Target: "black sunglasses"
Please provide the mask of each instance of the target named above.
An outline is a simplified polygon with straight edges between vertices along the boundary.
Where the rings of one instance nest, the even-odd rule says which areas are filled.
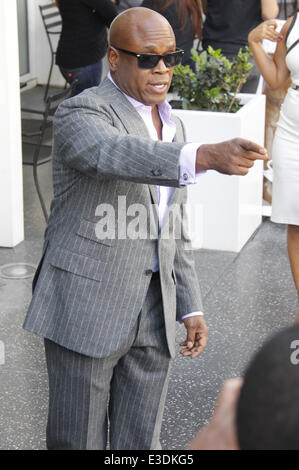
[[[138,63],[138,67],[144,69],[151,69],[157,66],[157,65],[162,58],[166,67],[171,68],[176,66],[180,64],[184,53],[184,51],[180,49],[176,49],[176,51],[163,54],[163,55],[148,53],[137,53],[113,46],[112,47],[119,51],[124,53],[130,55],[137,57]]]

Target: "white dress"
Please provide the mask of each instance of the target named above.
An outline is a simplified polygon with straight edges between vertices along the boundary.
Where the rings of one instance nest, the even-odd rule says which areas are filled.
[[[271,220],[274,222],[299,226],[299,12],[295,16],[289,29],[286,41],[287,47],[286,63],[291,75],[292,85],[298,86],[297,90],[291,87],[289,89],[282,105],[272,148],[273,172],[272,213]]]

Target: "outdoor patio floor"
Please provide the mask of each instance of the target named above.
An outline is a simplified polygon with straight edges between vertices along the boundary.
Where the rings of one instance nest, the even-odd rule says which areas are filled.
[[[206,423],[212,414],[218,393],[224,380],[241,374],[251,356],[261,345],[265,339],[282,328],[292,324],[296,318],[297,300],[287,255],[285,226],[274,224],[265,219],[256,233],[239,254],[234,253],[202,250],[193,251],[201,286],[207,323],[209,328],[209,340],[205,351],[201,357],[192,361],[177,354],[173,364],[163,423],[161,439],[163,449],[184,449],[196,431]],[[0,341],[5,345],[5,363],[0,366],[0,449],[45,449],[45,434],[48,400],[48,386],[42,339],[24,331],[22,325],[31,296],[31,279],[11,280],[0,278]],[[25,240],[13,249],[0,248],[0,265],[16,262],[38,263],[41,253],[45,224],[33,181],[31,166],[23,166],[24,180]],[[38,168],[42,188],[48,207],[52,196],[51,177],[51,163]],[[183,325],[177,326],[178,342],[184,339],[185,331]],[[23,102],[26,98],[25,92],[21,94]]]

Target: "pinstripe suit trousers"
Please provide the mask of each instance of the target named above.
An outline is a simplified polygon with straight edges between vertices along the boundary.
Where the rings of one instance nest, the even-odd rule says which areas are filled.
[[[49,379],[49,412],[47,430],[47,449],[68,449],[79,450],[84,449],[103,450],[107,448],[107,441],[111,450],[134,450],[161,449],[159,439],[163,410],[166,396],[171,360],[166,338],[160,282],[159,278],[152,278],[145,301],[136,323],[125,343],[113,354],[106,358],[93,358],[69,350],[45,338],[45,347]]]

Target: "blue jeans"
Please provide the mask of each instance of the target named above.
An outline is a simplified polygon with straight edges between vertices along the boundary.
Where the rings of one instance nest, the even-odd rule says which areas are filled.
[[[78,79],[78,83],[72,95],[73,96],[77,95],[83,91],[84,89],[99,85],[101,81],[102,69],[102,61],[100,61],[95,64],[93,64],[83,67],[73,69],[69,69],[61,67],[59,68],[63,76],[70,85],[74,80]]]

